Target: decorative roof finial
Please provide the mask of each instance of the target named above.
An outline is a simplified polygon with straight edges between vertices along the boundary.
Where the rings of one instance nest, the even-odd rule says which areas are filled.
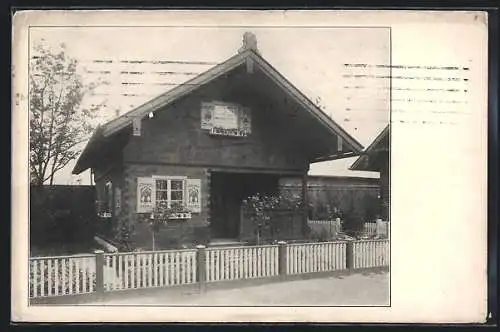
[[[255,35],[251,32],[245,32],[243,36],[243,43],[242,47],[238,50],[238,53],[241,53],[247,50],[252,50],[257,53],[260,53],[257,47],[257,39]]]

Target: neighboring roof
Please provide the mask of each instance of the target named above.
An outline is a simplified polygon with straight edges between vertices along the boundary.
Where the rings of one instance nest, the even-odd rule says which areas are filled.
[[[144,118],[150,113],[166,106],[206,84],[227,73],[233,69],[250,61],[270,78],[287,92],[312,115],[334,134],[340,136],[344,142],[353,152],[349,154],[344,154],[350,156],[359,154],[363,149],[362,145],[327,115],[284,77],[271,65],[252,49],[248,49],[239,53],[220,64],[186,82],[126,113],[108,122],[95,131],[77,162],[73,170],[73,174],[79,174],[89,167],[83,162],[90,153],[90,151],[97,149],[96,144],[110,136],[130,126],[134,118]],[[332,159],[339,158],[339,154],[327,157]]]
[[[380,179],[380,173],[375,171],[363,171],[351,170],[349,169],[354,161],[360,156],[358,155],[353,157],[336,160],[322,162],[312,163],[311,162],[308,174],[310,176],[338,176],[343,177],[345,176],[349,177],[351,176],[356,177],[371,178]]]
[[[326,181],[330,180],[335,181],[335,180],[344,181],[356,181],[369,183],[378,184],[379,182],[379,178],[367,177],[359,176],[345,175],[308,175],[309,180],[326,180]]]
[[[387,151],[390,147],[384,147],[383,142],[387,139],[390,132],[390,125],[387,125],[379,134],[369,146],[363,152],[348,169],[353,170],[368,170],[369,160],[371,159],[368,157],[382,151]]]

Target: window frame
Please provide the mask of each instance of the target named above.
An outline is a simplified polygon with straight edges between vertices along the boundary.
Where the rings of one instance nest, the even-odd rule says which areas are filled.
[[[182,190],[173,190],[178,192],[182,192],[182,198],[181,203],[183,208],[187,209],[186,196],[187,181],[188,177],[186,176],[172,176],[156,175],[151,176],[155,182],[155,206],[157,206],[159,202],[166,202],[168,208],[171,208],[172,202],[176,202],[180,200],[172,200],[172,181],[178,180],[182,180]],[[167,200],[159,200],[158,189],[158,181],[166,181],[166,189],[163,189],[160,191],[165,192],[166,190]]]

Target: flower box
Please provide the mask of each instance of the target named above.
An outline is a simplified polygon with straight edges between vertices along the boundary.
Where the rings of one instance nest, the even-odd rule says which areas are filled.
[[[181,213],[172,213],[169,217],[169,219],[175,220],[182,219],[191,219],[191,213],[189,212],[183,212]]]

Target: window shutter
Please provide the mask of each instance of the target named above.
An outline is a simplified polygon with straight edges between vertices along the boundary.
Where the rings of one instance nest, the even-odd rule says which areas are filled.
[[[137,180],[137,213],[149,213],[153,211],[156,201],[156,192],[155,179],[148,177],[138,177]]]
[[[183,206],[188,209],[188,191],[187,187],[188,181],[189,180],[185,179],[183,181]]]
[[[115,187],[115,214],[118,215],[120,214],[121,206],[121,190],[119,187]]]
[[[108,214],[112,214],[113,210],[113,185],[111,181],[108,181],[106,184],[105,189],[106,187],[106,198],[105,196],[106,202],[106,211],[104,211]]]
[[[201,179],[188,179],[186,180],[187,186],[187,196],[186,194],[187,200],[187,207],[190,212],[195,213],[200,213],[201,211]]]
[[[240,107],[239,120],[239,129],[242,130],[246,131],[246,133],[250,134],[252,125],[251,124],[251,111],[249,107],[242,107],[241,109]]]

